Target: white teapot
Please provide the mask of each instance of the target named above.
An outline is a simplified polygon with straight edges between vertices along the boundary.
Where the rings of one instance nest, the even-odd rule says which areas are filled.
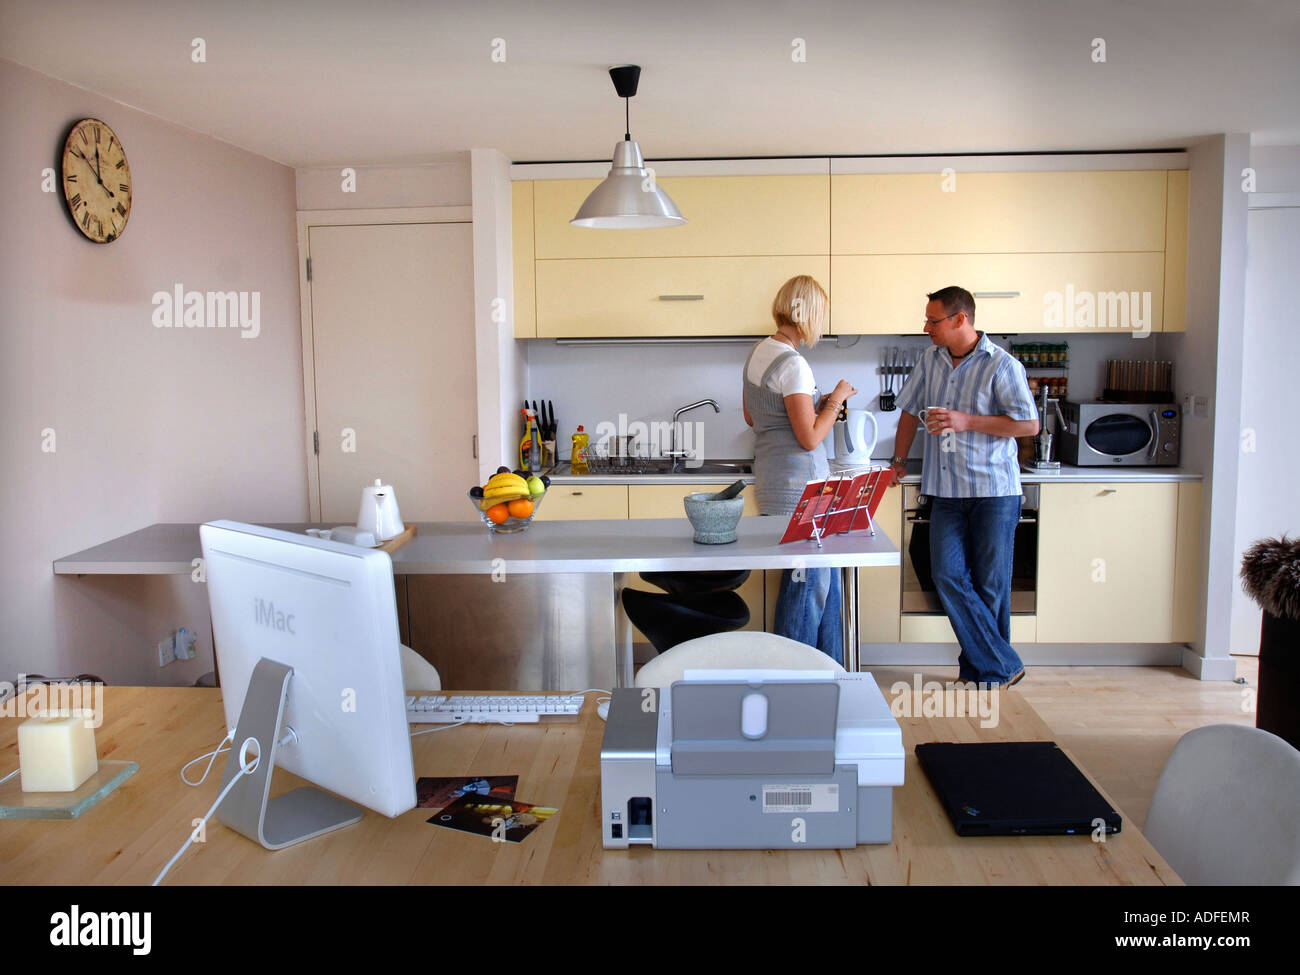
[[[373,486],[363,488],[356,528],[361,532],[370,531],[378,542],[387,541],[401,534],[405,529],[400,514],[394,490],[390,485],[384,485],[380,479],[376,479]]]

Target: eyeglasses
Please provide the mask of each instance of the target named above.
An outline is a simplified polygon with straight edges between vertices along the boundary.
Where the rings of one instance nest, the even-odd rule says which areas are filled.
[[[934,319],[924,318],[924,324],[933,327],[944,321],[945,321],[954,317],[959,313],[954,313],[938,319]]]

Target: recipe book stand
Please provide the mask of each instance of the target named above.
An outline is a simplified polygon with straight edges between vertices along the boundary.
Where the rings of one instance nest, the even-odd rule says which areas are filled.
[[[865,529],[871,535],[875,534],[874,514],[886,489],[893,481],[892,470],[887,465],[849,468],[823,480],[808,482],[792,516],[781,543],[813,538],[821,549],[824,536]]]

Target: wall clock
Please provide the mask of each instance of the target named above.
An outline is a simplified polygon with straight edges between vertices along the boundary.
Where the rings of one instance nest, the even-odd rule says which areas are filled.
[[[97,243],[108,243],[120,237],[131,214],[132,182],[124,148],[111,127],[99,119],[88,118],[76,123],[66,140],[62,160],[63,187],[67,206],[76,225],[87,238]]]

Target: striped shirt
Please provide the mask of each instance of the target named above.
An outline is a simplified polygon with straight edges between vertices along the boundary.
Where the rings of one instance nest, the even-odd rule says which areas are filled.
[[[980,332],[976,348],[955,367],[948,349],[935,345],[923,352],[897,398],[897,407],[916,416],[929,405],[977,415],[1008,416],[1015,420],[1038,419],[1038,411],[1028,387],[1023,364]],[[922,425],[923,446],[922,493],[932,497],[958,498],[1015,496],[1022,494],[1016,439],[969,431],[929,435]]]

